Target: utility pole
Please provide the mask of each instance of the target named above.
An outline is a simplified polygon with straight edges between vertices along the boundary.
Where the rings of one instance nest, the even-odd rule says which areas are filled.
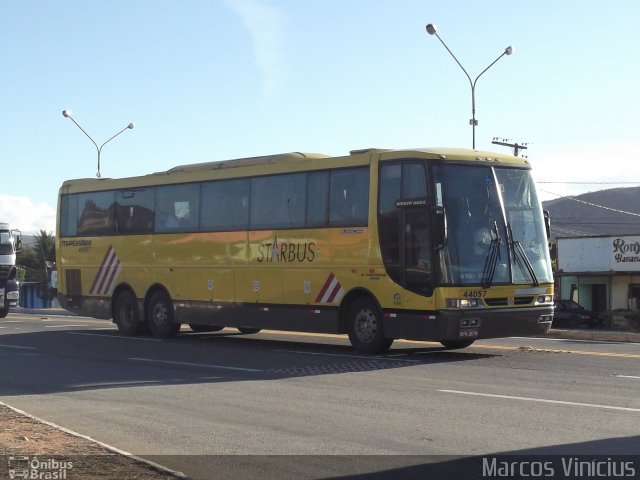
[[[500,141],[499,137],[494,137],[492,143],[493,144],[504,146],[514,149],[514,156],[518,156],[520,150],[526,150],[528,143],[510,143],[510,139],[503,139]]]

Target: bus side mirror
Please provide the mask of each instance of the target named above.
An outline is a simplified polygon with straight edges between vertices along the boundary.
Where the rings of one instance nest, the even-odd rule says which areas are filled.
[[[436,206],[431,209],[431,221],[432,239],[435,249],[440,249],[444,247],[447,241],[447,224],[445,210],[443,206]]]
[[[550,218],[549,211],[545,210],[544,209],[543,213],[545,228],[547,239],[550,240],[551,232]]]
[[[22,240],[21,231],[19,230],[12,230],[12,232],[11,233],[14,239],[14,247],[16,252],[20,252],[22,249]]]

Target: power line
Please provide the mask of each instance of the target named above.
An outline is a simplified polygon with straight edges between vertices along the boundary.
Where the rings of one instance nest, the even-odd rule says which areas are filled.
[[[546,193],[577,202],[583,204],[602,209],[609,211],[620,213],[633,216],[640,217],[640,214],[612,208],[600,205],[582,200],[572,197],[562,195],[544,190],[540,190]]]

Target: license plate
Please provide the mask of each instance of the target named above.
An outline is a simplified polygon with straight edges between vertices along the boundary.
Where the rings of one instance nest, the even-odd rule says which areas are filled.
[[[459,333],[459,338],[477,338],[479,335],[479,329],[461,329]]]

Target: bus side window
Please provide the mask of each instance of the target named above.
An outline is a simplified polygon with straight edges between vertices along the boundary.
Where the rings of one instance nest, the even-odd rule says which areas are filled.
[[[331,172],[330,199],[330,210],[329,215],[330,225],[334,226],[348,225],[352,226],[367,225],[368,215],[368,206],[369,172],[367,168],[354,168],[356,169],[335,170]]]
[[[183,184],[179,185],[169,185],[158,187],[156,191],[155,212],[155,231],[160,233],[175,232],[197,231],[199,220],[199,208],[200,184]]]
[[[153,232],[154,210],[154,188],[140,188],[140,189],[120,191],[116,193],[116,208],[118,233],[129,233],[136,234]]]
[[[77,235],[78,215],[78,194],[72,194],[70,195],[65,195],[61,196],[60,219],[60,234],[64,237]]]
[[[248,179],[239,179],[208,182],[202,184],[202,192],[200,228],[203,231],[230,231],[247,229],[249,221],[249,201],[250,183]]]
[[[316,172],[308,174],[307,187],[306,227],[323,227],[328,225],[329,213],[329,172]]]
[[[250,220],[251,228],[261,229],[266,228],[297,228],[304,227],[305,222],[306,196],[306,173],[251,178],[251,211]]]
[[[78,236],[89,235],[110,235],[115,233],[114,191],[107,191],[105,192],[95,192],[78,195],[78,207],[80,211],[78,218],[77,229]]]

